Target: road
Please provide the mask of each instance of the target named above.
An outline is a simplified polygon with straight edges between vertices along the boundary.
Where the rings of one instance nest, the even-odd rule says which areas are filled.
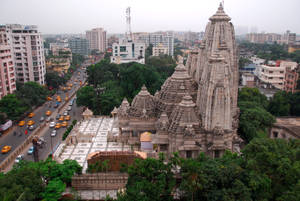
[[[26,126],[21,127],[17,126],[17,128],[9,133],[5,135],[0,138],[0,148],[2,149],[3,146],[8,145],[12,147],[11,151],[5,154],[0,154],[0,163],[14,150],[22,143],[24,142],[27,137],[31,135],[33,131],[29,131]],[[45,114],[47,110],[49,110],[53,113],[54,112],[58,109],[53,107],[55,103],[55,97],[57,96],[53,96],[53,101],[48,101],[43,105],[38,108],[34,111],[35,115],[32,119],[27,117],[24,119],[26,123],[30,120],[34,120],[35,121],[35,125],[36,127],[42,123],[39,121],[42,116],[46,118],[47,117]],[[78,81],[76,85],[73,83],[72,89],[66,92],[60,90],[56,93],[61,96],[62,102],[59,104],[63,104],[65,100],[66,94],[70,95],[71,94],[76,90],[79,84]],[[75,72],[70,80],[70,81],[74,81],[77,77],[78,76],[78,72],[82,72],[80,74],[80,78],[77,80],[84,80],[85,78],[85,73],[80,69]],[[65,130],[65,128],[61,128],[58,133],[59,134],[56,138],[58,139],[60,134]],[[76,105],[75,103],[72,107],[76,114],[76,115],[80,113],[75,109]],[[27,128],[28,132],[27,136],[26,134],[25,136],[25,131]],[[69,125],[73,119],[73,118],[69,121]],[[54,143],[57,143],[56,140],[53,139]],[[72,118],[72,110],[71,112],[70,114]],[[15,136],[14,132],[18,133]],[[51,107],[49,107],[49,104],[51,104]],[[62,112],[64,111],[63,109]]]

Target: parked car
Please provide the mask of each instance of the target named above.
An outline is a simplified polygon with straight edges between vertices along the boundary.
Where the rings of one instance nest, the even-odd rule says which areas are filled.
[[[65,116],[69,115],[68,111],[66,111],[62,114]]]
[[[49,126],[51,128],[55,127],[55,124],[57,124],[53,121],[52,121]]]
[[[57,133],[57,131],[55,130],[53,130],[50,135],[52,136],[50,137],[55,137]]]
[[[20,155],[18,155],[15,160],[15,163],[18,163],[22,160],[24,160],[24,155],[22,154]]]
[[[40,122],[43,122],[45,119],[46,118],[42,116],[40,119]]]
[[[57,114],[56,119],[57,120],[60,118],[60,114]]]
[[[27,153],[30,155],[33,154],[34,150],[34,148],[35,147],[31,146],[28,151]]]
[[[72,107],[70,106],[66,109],[69,111],[73,110],[72,109]]]

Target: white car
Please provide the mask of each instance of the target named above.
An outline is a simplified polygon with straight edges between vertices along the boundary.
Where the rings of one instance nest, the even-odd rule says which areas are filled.
[[[57,133],[57,131],[55,130],[53,130],[50,135],[52,136],[50,137],[55,137]]]
[[[62,114],[65,116],[69,115],[68,111],[66,111]]]
[[[56,124],[53,120],[52,123],[51,121],[49,127],[52,128],[54,128]]]
[[[18,155],[16,159],[15,158],[15,163],[18,163],[22,160],[24,160],[24,155]]]
[[[72,107],[70,105],[67,110],[70,111],[72,110]]]

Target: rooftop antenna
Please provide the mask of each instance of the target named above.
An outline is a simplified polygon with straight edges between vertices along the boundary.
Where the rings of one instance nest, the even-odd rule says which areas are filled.
[[[222,5],[224,10],[224,0],[222,0]]]
[[[130,8],[129,6],[126,10],[126,39],[131,42],[133,38],[132,39],[131,24],[131,19],[130,12]]]

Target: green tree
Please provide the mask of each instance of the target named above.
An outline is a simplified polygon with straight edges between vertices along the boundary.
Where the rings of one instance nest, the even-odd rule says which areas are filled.
[[[182,179],[180,184],[180,188],[183,193],[181,200],[201,200],[205,201],[230,200],[235,201],[239,200],[244,201],[251,200],[251,192],[244,179],[247,175],[244,169],[241,165],[243,161],[237,154],[233,154],[227,151],[224,156],[220,158],[213,159],[204,155],[202,152],[197,159],[182,159],[181,166],[180,175]]]
[[[60,88],[58,87],[64,84],[65,82],[64,78],[60,76],[59,76],[57,72],[47,72],[45,76],[45,79],[48,87],[50,87],[50,86],[56,89]]]
[[[64,192],[66,187],[66,185],[60,180],[51,180],[46,187],[44,192],[41,193],[42,197],[43,197],[43,201],[57,201],[61,196],[62,192]]]
[[[126,191],[122,194],[119,195],[117,200],[122,201],[164,201],[173,200],[172,192],[175,186],[175,179],[172,170],[173,165],[170,163],[165,163],[164,161],[165,157],[161,154],[159,159],[148,158],[144,160],[137,159],[134,164],[128,167],[127,171],[129,175],[128,181],[126,185]]]
[[[299,200],[300,196],[299,186],[300,176],[299,156],[300,150],[300,140],[287,141],[279,139],[271,139],[265,138],[263,139],[255,139],[248,144],[243,151],[244,165],[249,175],[248,180],[249,185],[252,189],[252,196],[253,200],[277,200],[275,201]]]
[[[257,103],[260,106],[266,109],[267,109],[268,105],[268,101],[266,96],[260,93],[261,92],[257,89],[259,88],[249,88],[245,87],[240,90],[238,94],[238,102],[244,102],[244,101]]]
[[[238,131],[240,135],[246,142],[250,142],[253,138],[258,137],[266,137],[267,135],[267,128],[271,127],[271,125],[275,122],[275,118],[268,112],[257,104],[253,102],[249,102],[245,101],[243,102],[239,102],[240,112],[239,128]]]
[[[275,94],[274,95],[271,99],[268,107],[268,111],[272,114],[276,116],[288,116],[290,113],[290,106],[291,108],[289,101],[289,94],[284,91],[280,91]]]
[[[92,110],[94,105],[93,100],[95,99],[96,95],[93,87],[89,86],[85,86],[83,87],[77,91],[76,96],[77,96],[76,103],[79,106],[85,106]]]
[[[0,111],[3,113],[7,114],[8,119],[15,120],[17,119],[29,109],[28,105],[27,105],[22,101],[14,94],[9,94],[5,96],[0,100]]]
[[[38,106],[43,104],[46,100],[47,94],[48,96],[48,91],[46,88],[35,82],[28,82],[26,83],[20,87],[20,89],[16,91],[17,97],[23,100],[30,106]]]

